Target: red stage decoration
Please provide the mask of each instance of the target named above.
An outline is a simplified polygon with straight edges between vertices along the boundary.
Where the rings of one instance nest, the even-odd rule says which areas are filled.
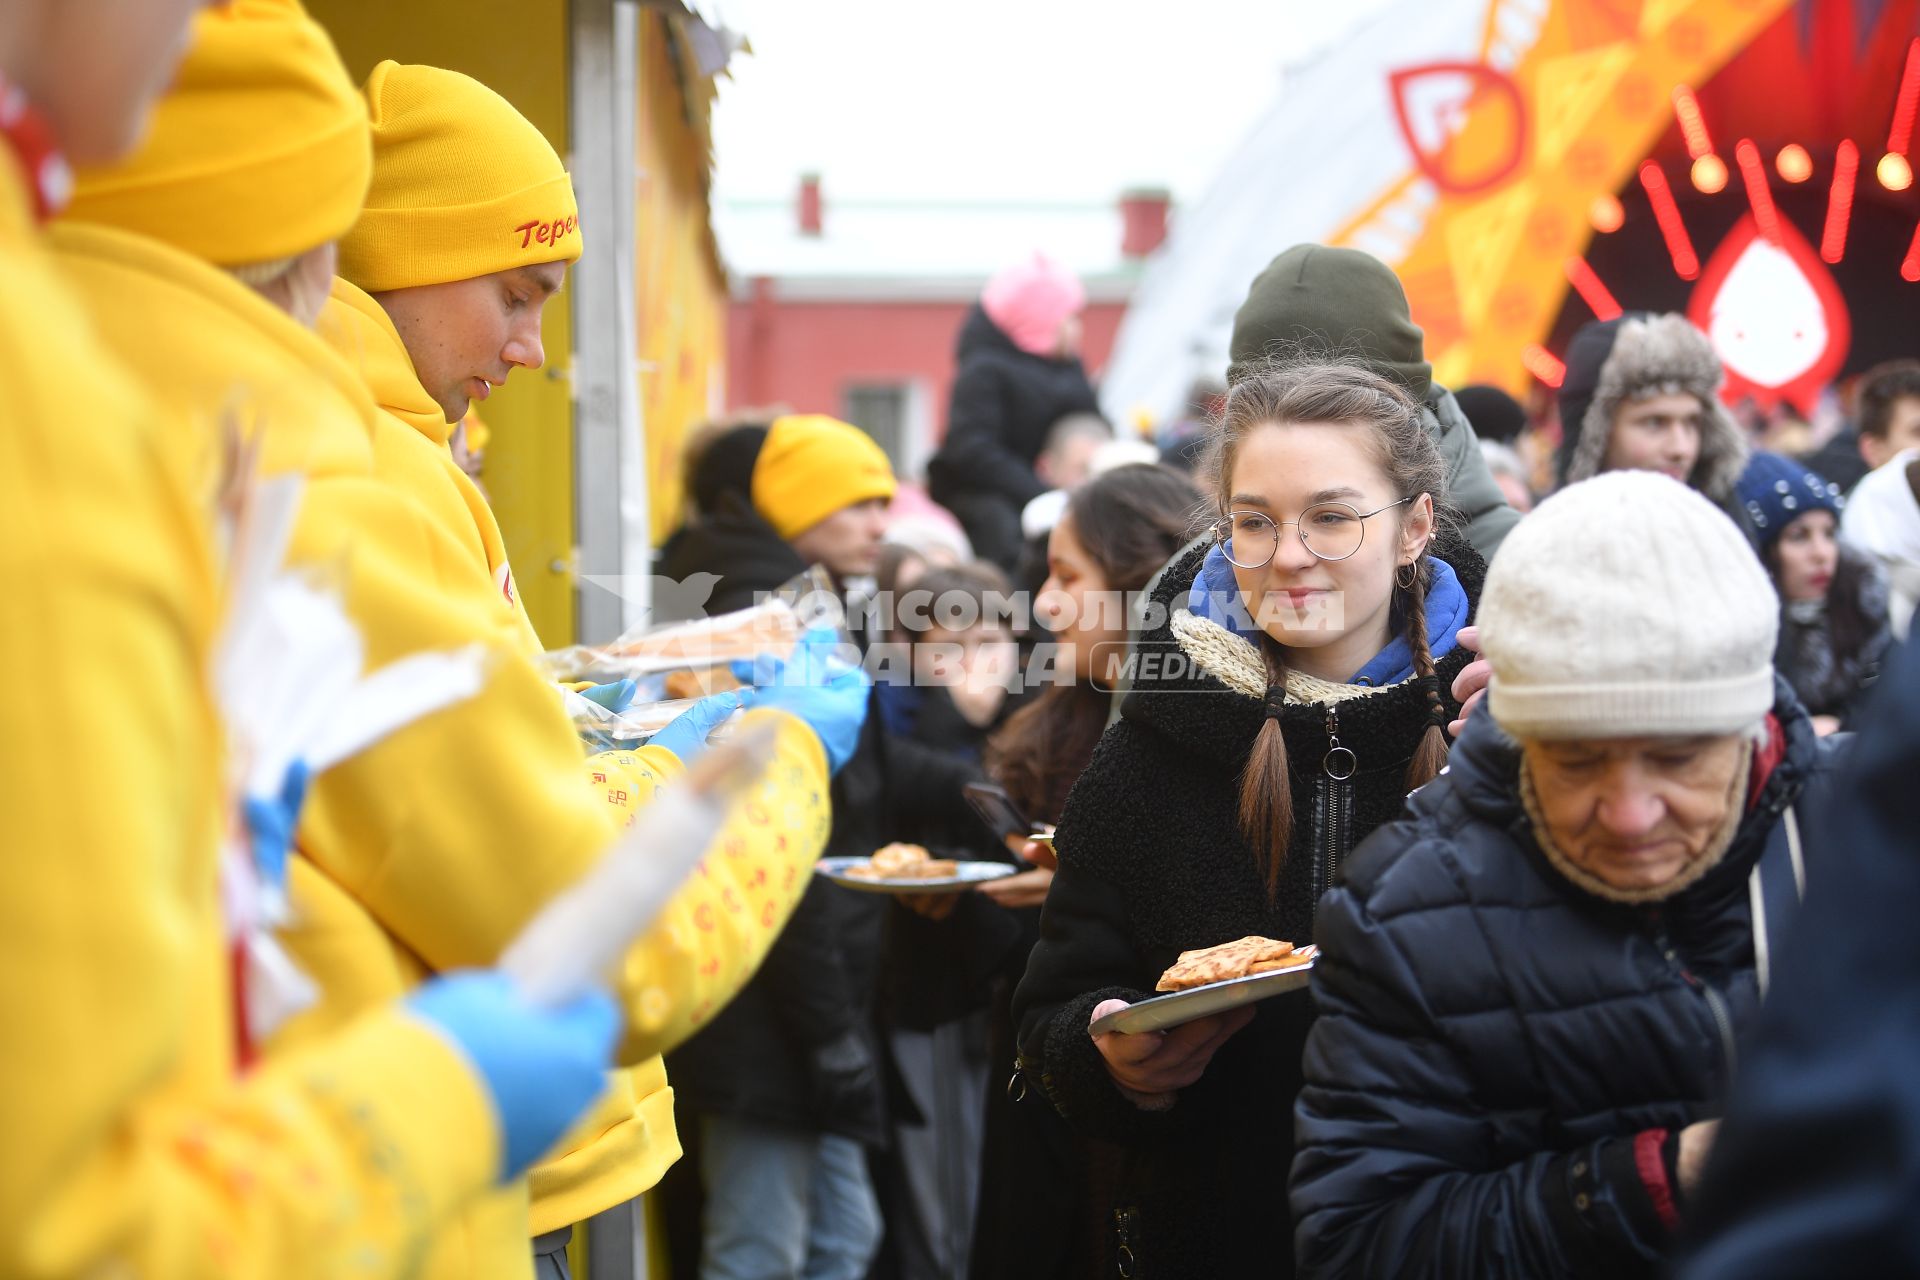
[[[1901,277],[1909,282],[1920,282],[1920,225],[1916,225],[1914,236],[1900,269]]]
[[[1577,256],[1568,259],[1564,265],[1565,275],[1599,320],[1609,321],[1623,314],[1623,309],[1586,260]]]
[[[1813,172],[1813,162],[1806,148],[1793,142],[1781,148],[1776,157],[1776,170],[1783,180],[1791,184],[1803,183],[1811,177]]]
[[[1696,188],[1705,194],[1715,194],[1724,189],[1729,176],[1726,165],[1713,151],[1712,142],[1696,97],[1690,87],[1681,84],[1672,91],[1675,114],[1692,162],[1691,179]]]
[[[1820,392],[1839,371],[1851,343],[1850,313],[1835,281],[1805,238],[1787,220],[1777,220],[1777,236],[1765,236],[1751,214],[1740,221],[1716,249],[1692,295],[1688,317],[1709,336],[1728,374],[1722,396],[1731,404],[1751,397],[1764,411],[1785,400],[1804,414],[1811,414]]]
[[[1736,159],[1740,167],[1752,210],[1762,235],[1772,241],[1779,241],[1780,219],[1770,191],[1763,161],[1757,146],[1751,139],[1743,139],[1736,145]]]
[[[1487,190],[1509,179],[1522,165],[1529,147],[1530,116],[1520,89],[1508,75],[1483,63],[1451,61],[1431,63],[1391,72],[1388,78],[1395,115],[1408,152],[1421,172],[1447,195],[1464,196]],[[1508,144],[1480,171],[1458,172],[1450,146],[1459,122],[1471,111],[1477,117],[1491,110],[1504,111],[1503,131]]]
[[[1529,343],[1521,349],[1521,362],[1542,383],[1557,390],[1563,384],[1565,373],[1565,364],[1539,343]]]
[[[1844,258],[1859,162],[1859,150],[1850,139],[1840,141],[1836,150],[1835,167],[1822,239],[1821,256],[1824,263],[1837,264]]]
[[[1700,264],[1686,227],[1663,172],[1655,161],[1647,161],[1640,170],[1640,179],[1648,196],[1677,274],[1682,280],[1693,280],[1699,275]]]

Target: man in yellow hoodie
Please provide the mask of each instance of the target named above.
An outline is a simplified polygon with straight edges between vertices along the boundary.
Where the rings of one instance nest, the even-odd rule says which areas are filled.
[[[322,1000],[268,1043],[269,1060],[442,969],[491,960],[541,903],[585,871],[614,837],[614,810],[581,784],[580,748],[553,690],[530,660],[502,599],[428,503],[392,481],[389,461],[424,443],[375,408],[360,379],[301,323],[318,309],[322,259],[359,210],[367,152],[364,109],[324,35],[291,0],[242,0],[200,23],[197,41],[145,147],[127,164],[85,175],[60,243],[63,263],[93,305],[96,320],[167,400],[199,422],[202,442],[235,407],[256,426],[267,471],[300,470],[309,482],[294,545],[303,558],[339,566],[349,610],[365,631],[370,666],[404,652],[479,643],[491,653],[490,681],[480,698],[406,729],[317,781],[300,832],[291,880],[298,916],[287,943],[324,989]],[[826,774],[863,714],[843,691],[775,690],[757,712],[777,729],[776,763],[704,867],[623,965],[616,991],[629,1021],[622,1062],[645,1064],[707,1021],[753,971],[802,889],[827,828]],[[525,1182],[468,1214],[460,1230],[444,1234],[422,1270],[433,1276],[523,1276],[529,1271]],[[676,1155],[665,1083],[648,1082],[649,1106],[625,1115],[641,1149],[663,1162]],[[649,767],[667,777],[678,763],[657,751]]]
[[[505,99],[473,78],[442,68],[384,62],[374,69],[365,86],[374,139],[374,175],[365,210],[341,244],[339,278],[320,331],[363,375],[381,409],[431,444],[438,469],[401,477],[448,520],[449,528],[485,565],[508,608],[526,622],[497,523],[485,498],[453,459],[448,445],[458,424],[516,369],[539,369],[546,361],[541,327],[545,306],[563,287],[568,266],[582,256],[583,238],[570,177],[547,139]]]
[[[0,440],[0,579],[9,600],[0,656],[20,677],[0,705],[9,764],[0,774],[11,874],[0,917],[0,1276],[31,1278],[91,1275],[275,1277],[400,1276],[472,1196],[514,1169],[515,1149],[540,1149],[595,1092],[613,1023],[602,1000],[551,1017],[525,1009],[496,981],[469,974],[428,984],[405,1009],[382,1004],[241,1079],[237,1073],[227,930],[217,887],[222,811],[219,722],[206,681],[221,590],[211,544],[211,514],[179,467],[172,424],[101,343],[46,248],[38,222],[58,210],[72,187],[62,148],[83,162],[124,154],[172,69],[197,0],[18,0],[0,7],[0,349],[10,409]],[[452,1024],[480,1022],[506,1035],[509,1045],[471,1040]],[[515,1070],[543,1085],[532,1098]]]
[[[487,501],[448,448],[450,435],[513,371],[543,366],[542,316],[584,248],[571,179],[549,141],[504,98],[473,78],[445,69],[386,61],[375,67],[364,87],[374,137],[374,173],[366,207],[340,246],[340,272],[318,330],[360,372],[381,408],[416,445],[383,454],[384,476],[434,513],[535,649],[539,645],[515,589],[502,536]],[[574,1223],[650,1190],[678,1154],[664,1066],[656,1061],[635,1070],[631,1089],[617,1083],[597,1115],[594,1136],[532,1172],[532,1227],[543,1274],[564,1274],[563,1250]],[[621,1121],[621,1108],[649,1117],[644,1125]]]

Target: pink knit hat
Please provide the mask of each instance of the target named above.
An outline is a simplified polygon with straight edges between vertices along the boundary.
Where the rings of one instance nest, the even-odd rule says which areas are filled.
[[[1063,322],[1083,309],[1086,301],[1085,289],[1073,274],[1037,252],[1030,261],[1002,270],[987,283],[980,300],[987,316],[1021,349],[1034,355],[1054,355]]]

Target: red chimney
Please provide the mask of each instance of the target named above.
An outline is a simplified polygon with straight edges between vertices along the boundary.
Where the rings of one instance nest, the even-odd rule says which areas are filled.
[[[823,206],[820,176],[810,173],[801,176],[797,206],[798,229],[803,236],[819,237],[823,230]]]
[[[1121,193],[1119,204],[1123,224],[1122,255],[1131,259],[1145,258],[1165,242],[1171,198],[1170,192],[1163,188],[1139,188]]]

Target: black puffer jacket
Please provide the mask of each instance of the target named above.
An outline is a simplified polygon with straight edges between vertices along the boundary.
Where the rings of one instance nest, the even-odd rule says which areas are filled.
[[[1300,1058],[1313,1009],[1303,993],[1264,1001],[1252,1022],[1219,1050],[1202,1078],[1167,1113],[1144,1113],[1119,1093],[1087,1033],[1090,1013],[1104,999],[1145,1000],[1179,952],[1254,934],[1303,942],[1312,935],[1316,899],[1352,843],[1402,811],[1405,773],[1430,715],[1422,690],[1410,682],[1334,706],[1340,741],[1358,757],[1352,784],[1335,790],[1350,828],[1343,839],[1325,831],[1329,706],[1291,705],[1281,721],[1294,770],[1295,842],[1273,903],[1236,821],[1238,780],[1266,713],[1261,699],[1233,690],[1214,673],[1189,667],[1140,678],[1068,799],[1056,840],[1061,863],[1042,914],[1041,935],[1014,1003],[1024,1065],[1070,1122],[1086,1136],[1126,1144],[1131,1166],[1108,1220],[1135,1255],[1139,1280],[1291,1274],[1285,1195]],[[1162,619],[1173,602],[1183,602],[1206,550],[1198,545],[1164,572],[1151,597]],[[1440,550],[1477,601],[1484,568],[1464,543]],[[1144,631],[1139,652],[1167,657],[1184,653],[1173,626],[1163,620]],[[1437,664],[1443,691],[1472,654],[1457,648]],[[1256,650],[1237,640],[1258,673]]]
[[[816,878],[753,979],[710,1025],[668,1056],[668,1067],[679,1105],[712,1114],[742,1116],[875,1142],[883,1138],[881,1081],[877,1071],[867,1090],[829,1089],[815,1072],[814,1051],[851,1035],[869,1040],[887,901]],[[833,823],[826,851],[831,856],[864,856],[898,838],[946,844],[956,832],[970,835],[980,826],[959,791],[979,770],[885,733],[878,707],[872,702],[858,749],[834,778],[831,795]],[[679,532],[662,555],[662,574],[684,580],[699,572],[720,575],[707,607],[713,614],[748,606],[756,593],[779,587],[807,567],[789,545],[746,504],[729,495],[713,514]]]
[[[1796,904],[1782,813],[1792,804],[1800,815],[1830,783],[1833,753],[1781,682],[1776,706],[1785,748],[1719,865],[1673,899],[1654,905],[1621,905],[1586,894],[1554,870],[1536,845],[1518,791],[1519,753],[1481,710],[1472,718],[1444,776],[1415,795],[1407,818],[1377,832],[1349,863],[1347,884],[1324,899],[1316,939],[1322,950],[1312,989],[1321,1014],[1308,1043],[1292,1191],[1300,1274],[1333,1277],[1628,1277],[1655,1273],[1676,1211],[1667,1147],[1660,1136],[1718,1114],[1737,1055],[1737,1040],[1759,1007],[1749,881],[1764,856],[1770,942]],[[1807,877],[1818,883],[1821,865],[1810,846]]]
[[[929,494],[959,516],[977,554],[1015,572],[1021,549],[1019,517],[1024,505],[1048,487],[1034,475],[1034,463],[1056,421],[1072,413],[1098,413],[1097,400],[1082,363],[1076,358],[1055,359],[1022,351],[976,304],[963,324],[958,341],[956,378],[952,388],[944,441],[928,465]]]

